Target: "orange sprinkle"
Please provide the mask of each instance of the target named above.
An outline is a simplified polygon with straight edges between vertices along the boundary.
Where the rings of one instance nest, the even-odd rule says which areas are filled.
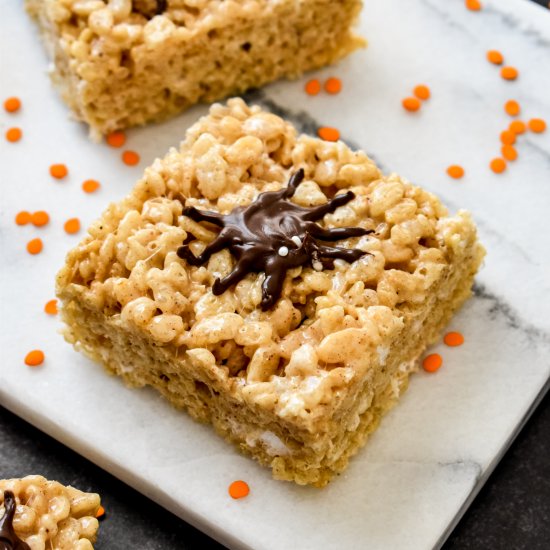
[[[56,315],[58,312],[57,303],[57,299],[52,299],[45,304],[44,309],[45,313],[49,315]]]
[[[510,130],[506,130],[506,131],[501,132],[500,137],[501,142],[506,145],[512,145],[515,143],[516,139],[516,134]]]
[[[121,131],[114,131],[106,136],[106,140],[108,145],[115,148],[120,148],[125,144],[126,140],[126,135]]]
[[[407,111],[414,112],[420,109],[421,105],[420,101],[418,98],[414,97],[407,97],[402,100],[402,104],[403,106]]]
[[[325,83],[324,88],[327,93],[334,95],[340,93],[342,89],[342,83],[340,79],[335,77],[330,77]]]
[[[318,129],[318,136],[325,141],[329,141],[333,142],[338,141],[340,137],[340,133],[337,129],[329,127],[322,127]]]
[[[33,350],[28,353],[25,358],[25,364],[29,366],[38,366],[42,364],[45,358],[44,353],[40,350]]]
[[[21,107],[21,102],[19,98],[15,97],[9,97],[11,98],[7,98],[4,102],[4,108],[7,112],[12,113],[17,112]]]
[[[315,96],[316,95],[320,92],[321,88],[321,84],[319,80],[317,79],[313,79],[308,81],[305,85],[305,92],[309,95]]]
[[[432,373],[437,371],[442,365],[443,361],[441,355],[436,353],[428,355],[424,358],[423,363],[423,367],[425,371]]]
[[[461,166],[457,165],[452,165],[447,168],[447,173],[451,178],[455,179],[459,179],[463,177],[465,173],[464,169]]]
[[[542,119],[538,118],[534,118],[529,120],[528,125],[529,128],[532,132],[537,133],[541,133],[545,131],[546,129],[546,122]]]
[[[82,183],[82,190],[87,193],[92,193],[96,191],[100,187],[100,183],[98,181],[91,179],[87,180]]]
[[[35,226],[40,227],[46,225],[49,221],[49,216],[47,212],[43,211],[38,211],[33,213],[31,217],[31,221]]]
[[[504,108],[506,113],[511,116],[517,116],[520,112],[520,107],[519,103],[515,100],[509,100],[505,103]]]
[[[105,510],[103,506],[101,505],[100,505],[96,513],[96,518],[99,519],[103,518],[105,515]]]
[[[140,160],[140,155],[133,151],[127,150],[128,151],[124,151],[122,155],[122,159],[125,164],[129,166],[133,166],[138,164]]]
[[[16,127],[12,127],[7,130],[5,136],[7,140],[8,141],[13,143],[19,141],[22,137],[23,134],[21,129]]]
[[[42,251],[43,247],[42,239],[38,238],[34,238],[36,239],[33,239],[27,243],[27,250],[30,254],[34,255],[38,254]]]
[[[464,336],[459,332],[448,332],[444,337],[444,342],[447,346],[454,347],[462,345],[464,342]]]
[[[234,499],[238,499],[246,497],[250,491],[249,486],[246,482],[241,480],[237,480],[230,484],[228,491],[230,496]]]
[[[517,159],[518,155],[517,150],[511,145],[503,145],[501,148],[501,152],[503,157],[507,160],[510,161],[514,161]]]
[[[480,0],[465,0],[465,5],[468,10],[473,11],[480,11],[482,8],[482,4],[478,1]]]
[[[78,218],[71,218],[65,222],[64,227],[65,231],[69,234],[73,234],[77,233],[80,229],[80,222]]]
[[[501,65],[504,61],[504,57],[500,51],[496,50],[488,50],[486,56],[488,61],[493,64],[497,65]]]
[[[27,211],[21,211],[16,215],[15,219],[15,223],[18,225],[25,225],[31,222],[31,214]]]
[[[526,125],[523,121],[517,120],[515,120],[511,122],[509,126],[509,130],[515,134],[518,135],[525,133],[526,129]]]
[[[68,170],[65,164],[54,164],[52,166],[51,164],[49,171],[51,176],[57,179],[62,179],[66,177],[68,173]]]
[[[516,79],[519,75],[519,73],[517,69],[511,66],[506,66],[501,69],[500,73],[502,78],[506,80],[510,80],[511,81]]]
[[[490,163],[490,167],[492,171],[498,174],[504,172],[506,169],[506,163],[504,159],[500,158],[494,158]]]
[[[418,85],[414,88],[413,92],[416,97],[421,100],[426,100],[430,98],[431,96],[431,92],[428,86],[424,85]]]

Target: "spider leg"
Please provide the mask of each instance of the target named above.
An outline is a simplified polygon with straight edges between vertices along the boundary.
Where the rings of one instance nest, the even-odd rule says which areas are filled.
[[[223,215],[217,212],[211,211],[203,211],[199,210],[194,207],[190,206],[183,209],[183,215],[188,217],[197,222],[205,221],[211,223],[220,227],[223,227]]]
[[[357,227],[355,228],[334,228],[326,229],[321,227],[315,223],[308,224],[308,229],[312,236],[318,239],[331,242],[352,237],[356,237],[366,235],[374,232],[374,230],[369,230]]]
[[[290,177],[287,187],[284,189],[284,193],[282,194],[282,198],[290,198],[294,195],[296,190],[299,185],[303,180],[305,174],[303,168],[301,168]]]
[[[310,221],[320,219],[326,214],[334,212],[337,208],[341,206],[346,204],[355,198],[355,194],[351,191],[349,191],[343,194],[338,195],[326,203],[310,210],[304,217],[305,220]]]
[[[274,256],[266,261],[265,270],[265,278],[262,284],[262,296],[261,307],[263,311],[269,310],[275,303],[279,297],[281,292],[286,274],[286,269],[282,269],[276,265],[278,260]]]
[[[321,256],[321,262],[323,258],[338,259],[342,259],[349,263],[356,261],[364,255],[369,253],[358,249],[348,249],[336,247],[323,246],[319,246],[318,251],[320,258]]]
[[[223,294],[227,289],[241,280],[249,273],[252,262],[248,259],[242,258],[237,263],[235,267],[231,273],[222,279],[217,278],[214,283],[212,289],[213,294],[217,296]]]
[[[186,244],[178,248],[177,255],[188,262],[191,266],[198,266],[202,265],[215,253],[225,248],[229,241],[229,237],[222,231],[212,242],[210,242],[199,256],[195,256]]]

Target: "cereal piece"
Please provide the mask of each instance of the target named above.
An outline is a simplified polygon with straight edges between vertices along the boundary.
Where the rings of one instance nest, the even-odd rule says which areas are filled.
[[[20,226],[29,224],[31,221],[32,217],[29,211],[21,211],[16,215],[15,219],[15,223]]]
[[[424,85],[418,85],[414,88],[413,92],[415,96],[419,99],[423,101],[428,100],[431,96],[431,92],[428,86]]]
[[[503,131],[500,135],[500,141],[505,145],[514,145],[516,141],[516,134],[510,130],[505,130],[507,131]]]
[[[410,112],[415,112],[419,110],[421,106],[421,103],[419,99],[415,97],[407,97],[402,100],[402,104],[405,110],[409,111]]]
[[[478,0],[465,0],[465,5],[468,10],[473,11],[479,11],[482,9],[482,5],[480,1]]]
[[[24,542],[27,549],[78,550],[93,550],[92,543],[95,543],[99,524],[95,516],[100,504],[99,494],[85,493],[70,486],[64,486],[56,481],[49,481],[40,475],[32,475],[23,478],[0,480],[0,511],[2,527],[1,541],[6,544],[5,548],[24,548],[21,544],[15,545],[16,538]]]
[[[425,371],[431,373],[436,372],[442,366],[443,362],[441,355],[434,353],[435,354],[430,354],[424,358],[422,365]]]
[[[501,69],[500,73],[502,78],[506,80],[511,81],[515,80],[518,78],[519,74],[518,70],[514,67],[510,66],[506,66]]]
[[[461,179],[464,175],[465,173],[464,168],[458,165],[452,165],[447,168],[447,173],[451,178],[456,179]]]
[[[486,55],[488,61],[493,64],[497,65],[501,65],[504,61],[504,57],[500,51],[496,50],[489,50]]]
[[[33,350],[28,353],[25,358],[25,364],[29,366],[37,366],[41,365],[44,361],[45,357],[44,353],[40,350]]]
[[[68,220],[67,220],[64,225],[64,230],[69,234],[74,234],[80,231],[80,220],[77,218],[72,218]]]
[[[528,126],[531,131],[535,133],[543,133],[546,129],[546,123],[543,119],[537,118],[533,118],[528,121]]]
[[[308,95],[314,96],[318,94],[321,90],[321,84],[319,80],[317,79],[312,79],[307,82],[305,86],[305,90]]]
[[[57,299],[52,299],[47,302],[44,307],[44,311],[49,315],[56,315],[58,312],[57,303]]]
[[[7,112],[12,113],[14,113],[18,111],[21,107],[21,102],[19,98],[15,97],[9,97],[11,98],[7,98],[4,102],[4,108]]]
[[[506,163],[504,159],[500,158],[494,158],[490,163],[490,167],[492,171],[498,174],[503,173],[506,169]]]
[[[26,247],[28,252],[33,255],[39,254],[42,250],[43,248],[43,244],[41,239],[39,238],[35,238],[28,242]]]
[[[23,134],[21,129],[16,127],[12,127],[7,130],[5,136],[6,136],[6,140],[13,143],[17,142],[21,139]]]
[[[444,342],[447,346],[454,347],[462,345],[464,342],[464,336],[459,332],[448,332],[444,337]]]
[[[82,184],[82,190],[86,193],[93,193],[99,189],[101,185],[98,181],[91,179],[87,180],[85,180]]]
[[[332,95],[335,95],[340,93],[342,89],[342,83],[340,79],[335,77],[330,77],[325,83],[324,88],[326,92]]]
[[[68,170],[65,164],[53,164],[52,166],[51,164],[49,171],[51,176],[57,179],[61,179],[65,178],[68,174]]]
[[[31,219],[31,223],[37,227],[41,227],[48,224],[50,219],[48,213],[45,211],[37,211],[32,214]]]
[[[184,142],[147,168],[130,195],[109,208],[68,256],[55,286],[67,327],[64,337],[133,386],[150,385],[198,420],[213,424],[218,432],[273,471],[275,478],[322,487],[342,471],[386,411],[399,400],[428,343],[435,340],[454,311],[469,297],[473,278],[483,256],[471,218],[463,211],[451,217],[437,198],[396,175],[384,176],[368,156],[345,145],[299,134],[286,120],[233,98],[224,105],[214,103],[209,114],[188,130]],[[246,247],[241,246],[243,233],[248,234]]]
[[[354,33],[353,28],[362,6],[362,0],[344,0],[336,2],[327,0],[278,0],[274,2],[263,0],[109,0],[28,0],[27,9],[41,28],[48,52],[53,54],[53,80],[59,87],[63,97],[77,118],[88,124],[95,139],[126,128],[164,119],[198,103],[209,103],[284,78],[291,78],[334,63],[364,45],[365,41]]]
[[[106,141],[108,145],[114,148],[119,148],[123,146],[126,142],[126,136],[124,132],[120,131],[110,132],[106,137]]]
[[[140,157],[139,154],[133,151],[127,150],[128,151],[124,151],[122,155],[122,159],[125,164],[129,166],[133,166],[137,165],[140,161]]]
[[[318,136],[325,141],[334,142],[338,141],[340,138],[340,132],[336,128],[328,127],[322,127],[318,129]]]
[[[511,116],[515,116],[519,115],[521,109],[520,108],[520,104],[515,100],[508,100],[505,104],[504,108],[506,113]]]
[[[238,480],[231,483],[228,489],[229,495],[234,499],[240,499],[248,496],[250,491],[249,486],[246,482],[241,480]]]
[[[526,133],[525,132],[527,128],[526,124],[522,121],[518,120],[515,120],[510,123],[509,128],[510,131],[517,135],[522,135],[520,134]]]
[[[504,145],[501,147],[501,151],[503,158],[509,161],[514,161],[517,159],[518,155],[517,150],[511,145]]]

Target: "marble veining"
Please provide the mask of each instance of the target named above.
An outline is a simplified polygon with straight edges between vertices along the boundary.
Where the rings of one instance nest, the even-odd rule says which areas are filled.
[[[485,0],[482,13],[467,12],[461,1],[409,0],[405,14],[402,0],[368,0],[359,31],[369,39],[369,48],[330,68],[314,73],[317,78],[339,75],[345,87],[339,96],[307,96],[302,89],[310,74],[295,82],[281,82],[247,95],[247,99],[289,119],[301,132],[315,134],[320,126],[335,126],[349,145],[365,150],[385,172],[396,171],[441,196],[452,212],[464,207],[472,212],[488,254],[471,299],[449,325],[465,334],[466,344],[453,350],[439,343],[433,349],[444,356],[444,367],[435,375],[416,373],[401,401],[339,479],[321,491],[273,481],[267,471],[236,452],[210,430],[169,407],[161,397],[147,389],[129,389],[67,346],[57,332],[60,321],[42,314],[43,304],[54,296],[54,275],[78,237],[66,235],[61,228],[65,219],[78,215],[84,227],[96,219],[108,202],[122,199],[148,164],[180,141],[186,128],[207,110],[201,105],[168,122],[130,131],[127,147],[141,153],[141,164],[133,169],[121,164],[119,151],[89,142],[83,127],[67,119],[67,111],[44,75],[46,60],[36,32],[15,1],[4,6],[0,47],[12,53],[3,62],[6,95],[20,95],[25,106],[15,119],[0,112],[1,130],[16,124],[24,129],[24,138],[17,146],[0,140],[3,176],[0,188],[0,248],[5,256],[0,275],[2,367],[0,371],[0,403],[87,457],[231,548],[274,550],[284,547],[309,549],[423,550],[439,547],[548,386],[550,375],[550,265],[546,222],[550,200],[550,134],[521,136],[518,148],[520,158],[498,177],[486,165],[499,151],[498,135],[509,121],[501,106],[511,96],[519,100],[526,118],[537,115],[550,121],[547,91],[550,87],[550,14],[522,0]],[[486,49],[500,48],[521,73],[517,83],[504,83],[485,59]],[[400,100],[422,81],[430,86],[433,96],[414,116],[402,111]],[[12,218],[21,209],[49,211],[53,220],[46,228],[16,227]],[[252,488],[249,498],[231,502],[225,490],[233,479],[246,479]],[[43,366],[32,370],[22,364],[27,350],[43,348],[47,358]],[[71,175],[62,182],[52,182],[46,170],[52,162],[67,162]],[[34,258],[25,253],[25,243],[38,235],[44,240],[44,252]],[[459,182],[448,179],[444,169],[453,162],[466,166],[466,177]],[[79,183],[88,178],[99,179],[103,188],[92,196],[82,193]]]

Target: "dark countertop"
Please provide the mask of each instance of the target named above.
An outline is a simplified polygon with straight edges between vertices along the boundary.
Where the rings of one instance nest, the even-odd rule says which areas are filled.
[[[37,473],[87,491],[99,492],[107,512],[105,519],[101,522],[99,542],[95,545],[97,550],[125,550],[137,548],[141,550],[166,550],[223,549],[223,547],[101,469],[20,419],[0,406],[0,479]],[[445,544],[443,550],[510,550],[547,550],[550,546],[550,393],[541,403],[493,473]],[[550,4],[545,0],[532,0],[544,6]]]

